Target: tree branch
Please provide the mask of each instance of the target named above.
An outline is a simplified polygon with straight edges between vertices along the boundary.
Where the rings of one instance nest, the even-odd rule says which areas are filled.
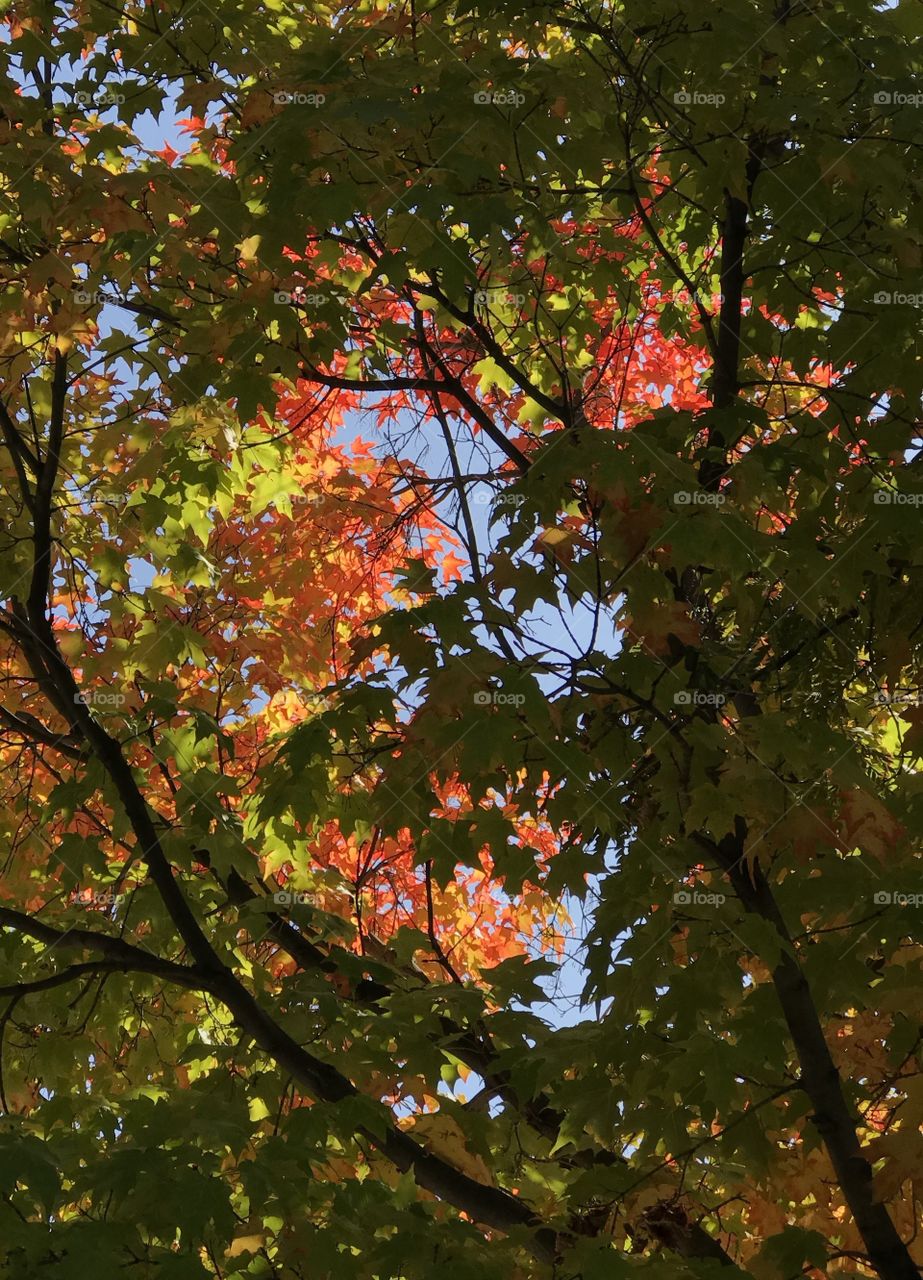
[[[809,984],[797,959],[793,940],[758,861],[748,862],[744,852],[746,825],[738,818],[738,831],[717,843],[697,834],[697,842],[707,848],[722,866],[744,908],[772,925],[782,945],[780,957],[772,970],[772,980],[801,1068],[801,1085],[814,1107],[813,1122],[824,1142],[842,1190],[873,1265],[883,1280],[919,1280],[920,1274],[883,1203],[875,1195],[871,1166],[863,1153],[843,1090],[841,1079],[827,1043]]]
[[[39,985],[31,984],[36,990],[43,989],[41,984],[56,985],[79,975],[78,970],[96,969],[102,971],[145,972],[191,989],[212,990],[208,976],[195,968],[178,964],[155,955],[115,937],[84,929],[59,930],[29,915],[7,907],[0,907],[0,927],[5,926],[13,929],[20,934],[48,944],[49,950],[61,949],[85,952],[95,952],[106,959],[75,966],[49,979],[39,980]],[[0,989],[0,994],[18,995],[28,993],[18,988]]]

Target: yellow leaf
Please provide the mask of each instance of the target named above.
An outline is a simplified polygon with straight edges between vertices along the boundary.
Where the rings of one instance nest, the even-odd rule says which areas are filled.
[[[443,1111],[416,1117],[413,1129],[415,1136],[422,1138],[428,1148],[462,1172],[485,1185],[492,1185],[494,1180],[484,1160],[467,1149],[465,1135],[455,1119]]]
[[[261,240],[261,235],[255,234],[241,241],[237,246],[240,257],[244,262],[254,261],[257,256]]]
[[[542,545],[552,548],[572,539],[574,531],[557,528],[552,528],[544,531],[540,536],[538,540]]]
[[[255,1122],[268,1118],[270,1116],[270,1112],[264,1101],[259,1098],[252,1098],[248,1104],[249,1118]]]
[[[252,1253],[257,1253],[263,1245],[265,1237],[262,1233],[236,1237],[230,1244],[227,1251],[227,1257],[236,1257],[245,1252]]]

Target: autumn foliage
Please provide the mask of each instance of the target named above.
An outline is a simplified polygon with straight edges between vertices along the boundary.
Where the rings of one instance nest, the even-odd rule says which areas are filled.
[[[919,18],[903,0],[880,13],[832,5],[652,6],[324,5],[36,4],[6,9],[0,93],[0,1122],[0,1277],[136,1276],[145,1280],[420,1280],[446,1268],[461,1280],[598,1280],[628,1271],[695,1280],[723,1273],[765,1280],[846,1275],[919,1280],[923,1104],[920,913],[920,394]]]

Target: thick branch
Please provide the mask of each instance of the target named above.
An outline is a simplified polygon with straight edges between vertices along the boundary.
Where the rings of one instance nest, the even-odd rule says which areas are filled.
[[[762,144],[751,145],[745,173],[746,198],[725,192],[725,215],[722,227],[720,271],[721,302],[717,327],[711,395],[713,406],[718,410],[729,408],[735,402],[740,390],[739,380],[743,295],[745,279],[744,251],[749,230],[748,222],[753,190],[762,165]],[[729,443],[716,425],[708,431],[708,444],[713,456],[703,458],[698,479],[705,489],[716,490],[727,469],[726,449]]]
[[[791,935],[758,862],[748,863],[743,854],[745,830],[739,820],[740,831],[717,844],[700,838],[723,866],[743,907],[772,925],[782,944],[781,956],[772,971],[773,983],[801,1068],[801,1084],[813,1107],[813,1122],[823,1140],[847,1202],[872,1263],[883,1280],[919,1280],[920,1275],[884,1204],[875,1195],[871,1166],[862,1151],[838,1072],[827,1043],[809,984],[796,957]]]
[[[213,992],[223,1002],[237,1022],[268,1055],[316,1099],[336,1103],[358,1095],[357,1089],[340,1071],[302,1048],[262,1007],[212,948],[173,874],[146,803],[118,741],[109,736],[78,697],[79,690],[57,646],[43,603],[43,608],[29,611],[28,620],[17,614],[24,650],[34,673],[53,694],[56,705],[67,715],[74,731],[88,743],[111,780],[136,837],[143,860],[178,933]],[[555,1235],[542,1226],[528,1206],[505,1191],[479,1183],[425,1149],[390,1124],[381,1130],[373,1132],[363,1128],[358,1131],[404,1173],[412,1170],[418,1185],[484,1224],[505,1231],[523,1227],[531,1230],[533,1252],[544,1262],[555,1257]]]
[[[160,969],[146,968],[142,970],[135,964],[113,960],[100,960],[80,963],[44,978],[0,987],[0,997],[11,997],[18,1001],[26,996],[56,988],[74,981],[82,977],[92,977],[113,973],[149,972],[162,977]],[[183,970],[181,966],[177,966],[184,976],[169,975],[170,981],[194,990],[207,989],[207,984],[198,979],[193,970]]]
[[[212,990],[208,976],[194,968],[177,964],[136,947],[119,938],[84,929],[59,930],[25,913],[5,907],[0,907],[0,925],[15,929],[18,933],[48,944],[49,951],[61,949],[84,952],[94,952],[105,959],[76,966],[35,983],[22,985],[36,990],[44,989],[43,985],[53,986],[77,976],[81,970],[136,972],[145,972],[190,989]],[[0,990],[0,994],[28,994],[22,987]]]
[[[79,759],[83,753],[68,735],[57,734],[27,713],[15,713],[0,705],[0,724],[22,735],[28,742],[52,747],[70,759]]]

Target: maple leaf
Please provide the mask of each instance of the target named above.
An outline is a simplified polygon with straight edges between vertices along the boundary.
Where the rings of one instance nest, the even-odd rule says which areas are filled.
[[[466,561],[458,557],[450,550],[441,558],[440,565],[444,582],[459,581],[462,579],[462,571],[467,565]]]
[[[842,793],[839,814],[843,830],[843,845],[848,849],[857,846],[883,861],[905,833],[904,829],[878,798],[863,788],[856,787]]]
[[[467,1278],[745,1273],[767,1280],[844,1270],[909,1280],[919,1268],[921,947],[913,940],[919,883],[919,318],[914,282],[923,236],[913,180],[920,23],[911,6],[826,5],[820,50],[803,6],[787,6],[770,32],[760,4],[736,5],[733,22],[705,22],[687,5],[626,0],[614,25],[573,7],[443,6],[436,22],[402,5],[249,7],[216,0],[167,26],[152,12],[69,5],[64,24],[9,11],[0,56],[4,70],[0,450],[0,989],[1,1271],[232,1277],[245,1270],[364,1279],[444,1270]],[[190,148],[149,150],[152,117]],[[875,49],[857,93],[849,51]]]

